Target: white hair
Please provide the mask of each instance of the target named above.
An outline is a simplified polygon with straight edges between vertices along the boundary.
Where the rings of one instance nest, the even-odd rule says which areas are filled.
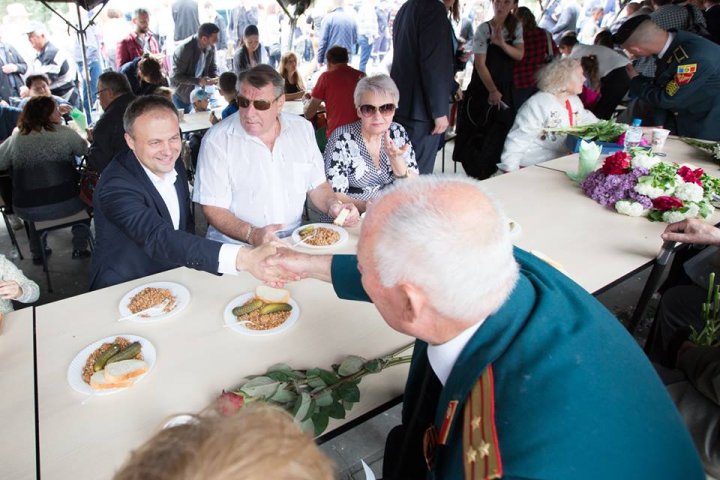
[[[358,83],[354,91],[354,101],[356,108],[359,108],[362,98],[366,93],[371,92],[380,95],[386,95],[390,97],[395,105],[398,105],[400,93],[397,86],[390,76],[383,74],[376,75],[362,78]]]
[[[495,201],[490,198],[477,181],[464,177],[427,175],[400,183],[386,194],[398,193],[402,194],[402,205],[392,210],[378,227],[377,238],[373,254],[381,283],[388,289],[402,282],[407,282],[423,290],[434,308],[445,317],[462,321],[476,321],[493,313],[504,303],[517,281],[519,267],[514,259],[507,218]],[[472,217],[473,205],[453,212],[435,198],[438,193],[446,194],[453,185],[470,185],[487,198],[490,205],[477,209],[477,215]],[[489,210],[495,210],[495,215],[482,215]]]

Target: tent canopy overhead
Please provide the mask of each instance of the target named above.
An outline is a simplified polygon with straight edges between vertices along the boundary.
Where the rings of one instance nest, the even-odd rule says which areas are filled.
[[[108,0],[46,0],[41,3],[70,3],[78,5],[86,10],[90,10],[99,5],[104,4],[108,2]]]

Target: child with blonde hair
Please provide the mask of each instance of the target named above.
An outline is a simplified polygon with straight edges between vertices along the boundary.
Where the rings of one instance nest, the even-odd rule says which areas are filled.
[[[39,297],[39,287],[35,282],[27,278],[20,269],[3,255],[0,253],[0,314],[4,314],[14,310],[12,300],[23,303],[31,303],[36,301]]]

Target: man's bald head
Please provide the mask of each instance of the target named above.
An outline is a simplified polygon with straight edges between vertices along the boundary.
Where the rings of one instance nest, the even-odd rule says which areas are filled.
[[[371,206],[363,225],[358,253],[363,268],[372,270],[385,290],[400,284],[410,284],[426,294],[429,302],[442,316],[462,322],[474,323],[489,315],[499,308],[508,296],[517,278],[518,268],[513,256],[506,217],[475,181],[456,177],[423,176],[399,184]]]

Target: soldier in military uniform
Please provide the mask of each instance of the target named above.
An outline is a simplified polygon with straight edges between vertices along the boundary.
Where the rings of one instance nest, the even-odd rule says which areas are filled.
[[[677,135],[716,141],[720,140],[720,61],[720,46],[697,35],[684,31],[665,31],[655,24],[647,14],[628,19],[613,37],[628,53],[639,57],[652,55],[657,56],[655,78],[643,77],[629,64],[628,71],[631,78],[630,95],[645,100],[656,109],[656,124],[661,124]]]
[[[385,450],[384,479],[472,479],[509,478],[608,480],[612,478],[667,480],[704,480],[701,464],[686,428],[650,363],[622,325],[586,291],[550,266],[526,252],[512,247],[505,217],[473,180],[425,176],[398,186],[373,205],[364,222],[356,256],[316,256],[287,251],[268,261],[297,275],[332,281],[338,297],[355,300],[372,300],[390,327],[417,338],[405,392],[402,425],[390,433]]]

